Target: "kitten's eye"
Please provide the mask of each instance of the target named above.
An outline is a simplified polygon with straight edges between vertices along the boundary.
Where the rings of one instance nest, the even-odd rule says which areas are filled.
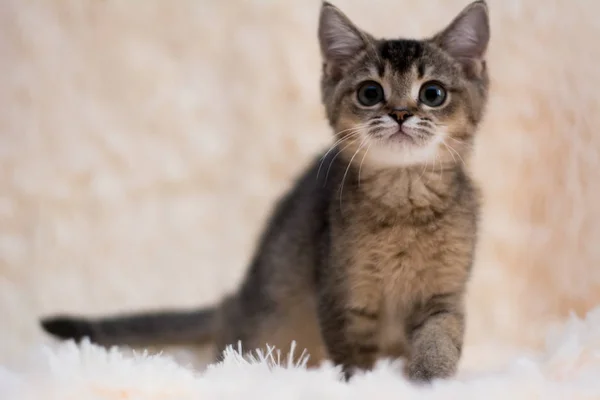
[[[430,107],[439,107],[445,102],[447,95],[446,89],[440,84],[436,82],[427,82],[421,87],[419,95],[419,101],[424,104]]]
[[[363,83],[362,83],[357,92],[358,100],[360,104],[366,107],[371,107],[383,101],[384,99],[384,92],[382,86],[376,82],[372,81],[368,81]]]

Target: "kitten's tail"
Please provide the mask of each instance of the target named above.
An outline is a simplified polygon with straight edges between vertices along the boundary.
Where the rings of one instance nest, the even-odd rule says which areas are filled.
[[[213,341],[216,333],[215,329],[218,307],[189,311],[174,311],[152,312],[91,319],[68,316],[55,316],[42,319],[41,324],[44,330],[56,337],[63,339],[72,339],[79,341],[86,337],[95,343],[105,346],[119,345],[138,346],[191,344],[202,344]]]

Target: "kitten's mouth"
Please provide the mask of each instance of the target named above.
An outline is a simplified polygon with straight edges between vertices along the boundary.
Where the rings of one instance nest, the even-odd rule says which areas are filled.
[[[394,144],[398,144],[407,145],[412,144],[416,145],[422,137],[416,132],[407,127],[398,126],[400,127],[397,127],[385,129],[378,131],[372,132],[373,137],[380,141]]]
[[[400,128],[397,129],[387,137],[387,140],[390,140],[396,142],[408,142],[406,141],[414,142],[414,137],[408,132],[404,129],[400,127]]]

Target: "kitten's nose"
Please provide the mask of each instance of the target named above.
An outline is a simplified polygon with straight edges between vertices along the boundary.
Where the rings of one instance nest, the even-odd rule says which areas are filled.
[[[393,110],[389,115],[400,124],[401,124],[407,119],[413,115],[412,113],[405,109],[396,109],[398,110]]]

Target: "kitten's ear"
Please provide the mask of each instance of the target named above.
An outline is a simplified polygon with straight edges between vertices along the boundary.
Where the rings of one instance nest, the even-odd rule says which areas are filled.
[[[356,55],[360,51],[365,48],[368,39],[367,35],[360,31],[338,8],[327,2],[323,2],[321,9],[319,21],[318,34],[322,56],[327,69],[331,73],[339,73]]]
[[[487,48],[490,36],[490,30],[488,14],[488,9],[485,1],[475,1],[469,5],[441,32],[436,35],[433,40],[436,44],[448,53],[454,58],[460,61],[483,61]]]

